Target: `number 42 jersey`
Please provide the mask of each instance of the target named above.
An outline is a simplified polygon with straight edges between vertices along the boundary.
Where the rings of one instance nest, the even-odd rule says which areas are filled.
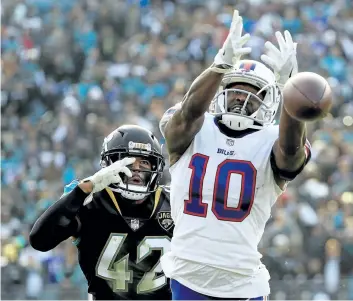
[[[120,200],[119,195],[114,193],[108,188],[94,195],[93,201],[81,209],[78,216],[81,223],[81,228],[76,243],[78,249],[80,266],[88,281],[88,292],[92,294],[94,299],[105,300],[120,300],[124,299],[133,300],[141,299],[145,300],[170,299],[171,293],[167,278],[162,271],[159,257],[170,249],[170,239],[172,235],[174,224],[170,215],[169,192],[164,186],[160,186],[155,193],[150,194],[150,200],[146,200],[143,204],[132,206],[127,206]],[[140,213],[146,213],[145,218],[137,217]]]
[[[161,258],[162,268],[167,276],[177,280],[197,292],[212,296],[228,298],[239,297],[249,298],[258,297],[269,293],[268,283],[269,275],[260,260],[262,256],[257,249],[267,221],[270,216],[271,208],[282,191],[275,182],[270,162],[270,156],[273,144],[278,137],[278,126],[271,126],[239,138],[228,137],[221,132],[213,116],[206,112],[203,126],[181,158],[170,168],[171,178],[171,211],[175,226],[174,233],[171,244],[171,251]],[[258,291],[244,284],[256,275],[262,268],[264,285],[258,284]]]

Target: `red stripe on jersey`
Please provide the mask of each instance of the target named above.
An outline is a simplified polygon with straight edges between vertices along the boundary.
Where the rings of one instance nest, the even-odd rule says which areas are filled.
[[[307,159],[310,155],[311,153],[311,145],[309,141],[307,139],[304,146],[305,148],[305,153]]]

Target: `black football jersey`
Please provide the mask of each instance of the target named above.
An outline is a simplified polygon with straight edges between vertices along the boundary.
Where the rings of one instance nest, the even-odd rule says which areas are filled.
[[[138,205],[132,205],[108,188],[94,195],[91,203],[81,209],[78,215],[81,225],[76,244],[79,252],[79,264],[88,281],[88,292],[92,294],[95,299],[115,300],[126,299],[171,299],[171,293],[168,281],[161,269],[160,257],[169,250],[174,224],[171,218],[169,194],[165,187],[159,187],[157,191],[150,195],[149,199]]]

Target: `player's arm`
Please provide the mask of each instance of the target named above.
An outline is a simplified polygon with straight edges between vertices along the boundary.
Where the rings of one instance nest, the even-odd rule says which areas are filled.
[[[213,97],[216,93],[217,90],[223,77],[223,74],[215,72],[210,68],[204,71],[192,84],[186,95],[185,95],[180,109],[176,111],[168,123],[165,129],[165,135],[166,143],[170,157],[171,164],[175,163],[185,151],[190,144],[194,137],[201,128],[204,120],[204,113],[207,111]]]
[[[70,189],[70,192],[66,193],[55,203],[44,212],[35,223],[30,233],[29,240],[32,247],[40,251],[47,251],[54,248],[60,243],[70,237],[77,234],[79,229],[79,222],[77,218],[77,215],[85,200],[91,192],[93,187],[91,182],[81,183],[80,185],[76,180],[70,184],[66,186],[65,189]]]
[[[243,27],[242,19],[235,9],[229,34],[226,40],[216,56],[213,64],[194,80],[189,90],[184,97],[180,108],[176,110],[166,126],[164,132],[167,146],[170,158],[171,165],[177,161],[185,151],[190,144],[197,133],[201,129],[204,119],[204,114],[208,109],[212,100],[215,95],[223,77],[224,73],[228,72],[242,55],[250,52],[251,48],[247,47],[243,48],[243,46],[250,38],[249,34],[241,35]]]
[[[107,167],[103,168],[92,176],[85,179],[80,183],[74,181],[68,188],[70,192],[65,194],[55,203],[44,212],[35,223],[30,233],[29,238],[31,246],[40,251],[47,251],[54,248],[61,242],[65,240],[71,236],[75,236],[79,230],[79,221],[77,215],[82,206],[87,205],[92,199],[93,194],[100,191],[108,186],[112,183],[120,183],[122,180],[119,173],[123,173],[129,177],[132,176],[130,169],[125,166],[132,164],[136,159],[127,157],[122,160],[117,161]]]
[[[279,127],[279,137],[274,144],[272,152],[271,163],[276,177],[276,181],[280,187],[284,186],[286,181],[292,180],[302,171],[306,164],[310,159],[310,145],[306,138],[306,126],[305,122],[298,121],[294,119],[288,114],[284,108],[283,108],[281,113]]]
[[[306,139],[306,123],[293,119],[283,107],[281,113],[279,127],[279,137],[274,144],[271,156],[271,163],[275,176],[277,184],[281,187],[285,186],[285,182],[294,179],[296,175],[300,173],[310,158],[310,147]],[[261,59],[274,70],[279,87],[282,89],[287,80],[298,72],[298,67],[296,55],[296,48],[297,44],[293,42],[291,35],[288,31],[284,31],[284,38],[280,32],[276,32],[276,36],[279,44],[279,49],[274,46],[271,42],[266,42],[265,47],[268,51],[267,55],[262,55]]]

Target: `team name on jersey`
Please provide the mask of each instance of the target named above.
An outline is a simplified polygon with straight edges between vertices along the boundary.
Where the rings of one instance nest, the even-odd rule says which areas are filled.
[[[227,155],[233,156],[235,152],[233,151],[228,151],[224,149],[220,148],[219,147],[217,153],[220,154],[226,155],[229,156]]]

